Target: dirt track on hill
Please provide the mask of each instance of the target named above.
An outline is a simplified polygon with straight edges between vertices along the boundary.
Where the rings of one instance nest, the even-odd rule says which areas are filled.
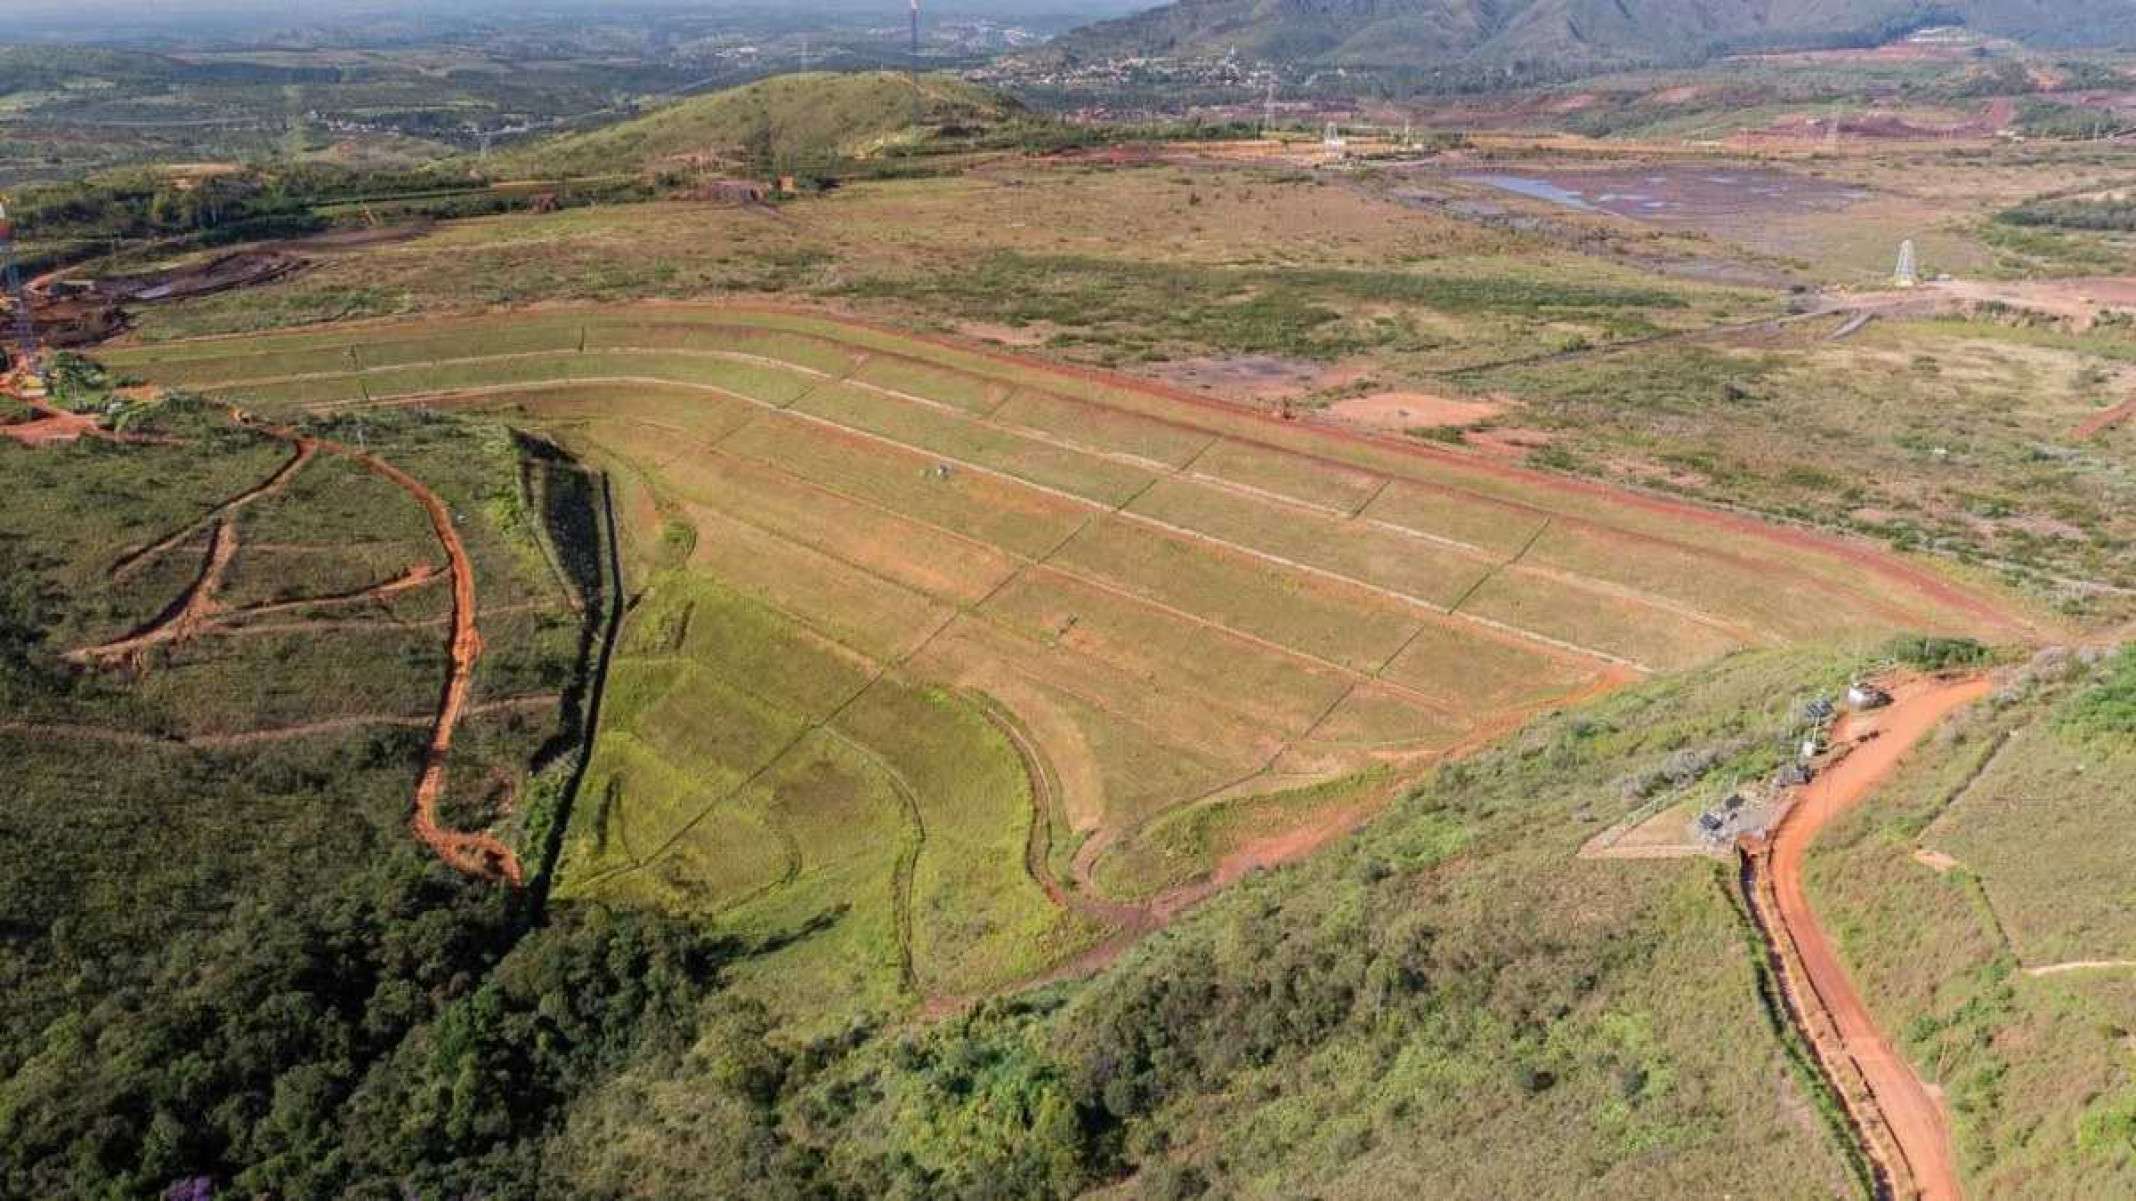
[[[239,544],[237,516],[248,505],[282,491],[319,453],[340,455],[405,491],[423,508],[446,555],[452,586],[450,664],[414,797],[411,826],[415,836],[455,869],[467,874],[522,884],[524,872],[515,853],[494,835],[448,829],[437,818],[447,779],[447,762],[456,729],[469,710],[474,668],[483,648],[476,622],[477,596],[472,564],[450,507],[421,481],[371,453],[255,421],[241,410],[230,411],[234,422],[292,447],[293,456],[265,480],[233,496],[178,531],[123,556],[109,572],[117,580],[186,541],[204,527],[210,532],[201,570],[186,590],[152,621],[116,641],[69,651],[64,658],[81,666],[103,666],[140,659],[155,646],[182,642],[208,631],[225,618],[377,600],[429,584],[439,576],[437,567],[419,563],[398,577],[348,593],[233,609],[225,609],[216,599]],[[268,739],[270,732],[222,740],[227,746]],[[297,728],[301,732],[336,728],[347,723],[328,722]]]
[[[515,853],[494,835],[446,829],[438,820],[438,807],[446,785],[449,754],[457,726],[467,710],[482,643],[476,620],[477,596],[472,563],[449,506],[421,481],[370,453],[329,442],[319,442],[320,449],[346,457],[404,490],[423,507],[445,552],[452,583],[451,632],[448,675],[415,794],[412,828],[417,838],[433,849],[447,864],[466,874],[506,880],[516,886],[523,882],[523,869]],[[278,431],[275,436],[296,437],[291,431]]]
[[[29,447],[45,447],[72,443],[84,438],[122,444],[171,444],[171,439],[122,433],[104,429],[94,416],[73,413],[40,400],[10,393],[36,415],[31,420],[0,425],[0,436]],[[0,389],[6,386],[6,378],[0,377]]]
[[[207,526],[227,518],[230,514],[259,500],[278,494],[317,454],[317,446],[306,439],[297,439],[292,457],[271,475],[257,485],[229,497],[195,521],[151,544],[123,555],[112,567],[109,574],[114,581],[122,581]]]
[[[1899,688],[1895,705],[1879,713],[1847,716],[1834,732],[1834,744],[1855,748],[1802,790],[1774,837],[1765,863],[1780,924],[1796,955],[1781,957],[1804,978],[1787,982],[1818,1055],[1840,1079],[1843,1098],[1850,1093],[1841,1065],[1850,1065],[1866,1089],[1866,1098],[1847,1097],[1852,1110],[1860,1099],[1872,1113],[1854,1112],[1872,1154],[1884,1167],[1898,1197],[1923,1201],[1963,1201],[1947,1116],[1940,1101],[1875,1022],[1811,904],[1803,869],[1809,848],[1824,827],[1863,801],[1897,768],[1908,752],[1953,712],[1988,695],[1992,683],[1982,678],[1954,682],[1920,681]]]
[[[2079,441],[2091,440],[2124,423],[2136,418],[2136,400],[2129,400],[2098,414],[2079,425],[2071,434],[2072,440]]]

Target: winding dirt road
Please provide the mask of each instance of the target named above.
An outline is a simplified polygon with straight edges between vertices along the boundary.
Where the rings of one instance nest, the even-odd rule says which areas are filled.
[[[1901,1163],[1886,1165],[1895,1181],[1911,1180],[1911,1190],[1898,1183],[1898,1196],[1926,1201],[1963,1201],[1946,1115],[1940,1101],[1875,1022],[1811,905],[1805,885],[1804,864],[1810,847],[1823,827],[1861,802],[1896,769],[1909,751],[1949,715],[1987,695],[1993,686],[1986,678],[1956,681],[1918,680],[1895,688],[1896,702],[1885,711],[1845,716],[1834,731],[1834,745],[1854,747],[1803,790],[1775,834],[1767,866],[1780,920],[1797,953],[1793,963],[1807,979],[1788,982],[1799,1003],[1816,1005],[1826,1020],[1807,1022],[1821,1057],[1842,1057],[1860,1074],[1875,1114],[1855,1116],[1865,1128],[1884,1127]],[[1872,1153],[1882,1140],[1871,1134]]]
[[[414,797],[411,824],[415,836],[450,866],[466,874],[522,884],[523,868],[514,851],[492,834],[449,829],[439,821],[438,808],[447,783],[447,763],[457,726],[469,711],[475,666],[483,647],[476,620],[477,594],[472,564],[450,507],[421,481],[375,454],[255,420],[235,407],[230,414],[233,422],[291,446],[293,456],[262,482],[230,498],[198,520],[156,542],[127,553],[110,571],[116,580],[183,543],[204,526],[210,532],[203,568],[181,596],[146,626],[114,642],[72,650],[65,658],[82,665],[108,665],[137,658],[154,646],[185,641],[207,630],[220,615],[239,616],[379,599],[433,583],[441,574],[433,564],[417,564],[396,578],[349,593],[225,610],[216,599],[238,547],[237,515],[246,506],[282,491],[318,454],[340,455],[404,491],[424,509],[446,558],[452,589],[448,671]]]
[[[381,458],[340,444],[321,441],[320,449],[345,456],[405,491],[422,506],[447,557],[452,586],[450,667],[414,799],[413,831],[449,865],[466,874],[505,880],[516,886],[523,882],[523,869],[515,853],[494,835],[449,829],[438,821],[438,806],[445,790],[449,755],[457,725],[468,708],[476,664],[483,647],[476,620],[477,593],[471,558],[457,530],[455,516],[442,499],[421,481]],[[278,436],[296,436],[290,431],[273,431]]]

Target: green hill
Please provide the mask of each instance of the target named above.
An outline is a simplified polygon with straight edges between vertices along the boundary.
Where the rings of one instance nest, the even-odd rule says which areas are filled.
[[[841,73],[815,72],[778,76],[722,92],[691,98],[615,125],[541,141],[496,159],[507,171],[532,175],[599,174],[716,162],[749,169],[798,170],[825,161],[860,159],[946,147],[1000,130],[1025,115],[1016,101],[953,76],[934,74],[915,77],[893,72]]]
[[[1928,25],[1963,24],[1979,32],[2050,45],[2112,45],[2136,37],[2136,9],[2124,0],[1969,0],[1931,5],[1914,0],[1342,0],[1181,0],[1147,12],[1086,27],[1057,41],[1050,52],[1081,59],[1237,52],[1270,61],[1366,67],[1442,67],[1466,63],[1543,64],[1556,68],[1695,60],[1720,50],[1751,47],[1873,44]]]

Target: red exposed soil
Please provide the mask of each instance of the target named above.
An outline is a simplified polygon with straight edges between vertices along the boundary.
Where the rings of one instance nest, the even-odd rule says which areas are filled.
[[[447,763],[456,727],[466,711],[482,643],[476,622],[477,595],[471,559],[460,536],[451,509],[424,483],[375,455],[330,442],[320,442],[321,449],[344,456],[408,492],[423,507],[446,554],[452,581],[452,630],[447,678],[414,799],[413,832],[449,865],[466,874],[501,879],[517,885],[523,882],[523,869],[515,853],[498,838],[486,833],[451,830],[438,823],[438,808],[447,780]],[[275,435],[294,439],[296,435],[283,430]]]
[[[1761,870],[1768,875],[1779,923],[1792,946],[1804,980],[1788,982],[1798,1007],[1813,1010],[1806,1024],[1822,1060],[1850,1064],[1865,1085],[1872,1114],[1856,1114],[1875,1152],[1887,1134],[1896,1163],[1885,1163],[1889,1176],[1912,1183],[1909,1195],[1928,1201],[1963,1201],[1947,1119],[1940,1101],[1875,1022],[1811,904],[1804,878],[1804,862],[1811,844],[1826,825],[1866,799],[1916,745],[1953,712],[1990,694],[1992,683],[1982,678],[1957,681],[1919,681],[1896,687],[1897,703],[1879,713],[1847,716],[1834,731],[1834,743],[1855,748],[1804,789],[1777,829]]]
[[[232,496],[198,519],[156,542],[121,557],[110,570],[112,580],[121,581],[189,538],[206,525],[223,520],[236,511],[256,501],[279,493],[315,456],[318,447],[306,440],[298,440],[292,457],[279,469],[258,485]]]
[[[1331,809],[1307,823],[1245,842],[1223,858],[1210,878],[1210,883],[1217,888],[1223,888],[1254,872],[1273,868],[1300,859],[1337,838],[1357,829],[1379,809],[1378,805]]]
[[[434,564],[416,564],[397,577],[349,592],[296,598],[247,606],[229,610],[227,616],[232,619],[295,610],[346,606],[384,600],[396,595],[424,587],[443,578],[445,573]]]
[[[234,749],[287,741],[328,733],[382,726],[424,728],[435,722],[434,713],[406,715],[362,714],[298,724],[225,734],[159,736],[130,730],[69,724],[0,720],[0,734],[11,734],[55,741],[94,742],[134,747],[207,750]],[[549,693],[505,698],[471,707],[465,714],[470,717],[510,712],[538,711],[560,704],[561,694]]]
[[[256,424],[243,411],[232,410],[235,421],[293,446],[293,457],[266,480],[226,500],[197,522],[122,558],[111,571],[118,579],[184,542],[205,525],[211,530],[202,570],[181,597],[151,623],[113,642],[68,652],[66,659],[81,665],[104,665],[138,659],[155,646],[180,642],[205,631],[221,618],[381,598],[428,584],[439,576],[434,565],[418,565],[400,577],[347,594],[279,602],[225,611],[216,599],[239,544],[236,516],[243,507],[280,491],[320,452],[343,456],[405,491],[422,506],[446,555],[453,588],[448,673],[414,797],[411,825],[416,836],[451,866],[467,874],[522,883],[523,870],[513,851],[493,835],[447,829],[438,822],[437,810],[446,782],[447,762],[457,724],[469,713],[474,667],[483,647],[476,623],[476,591],[472,564],[449,506],[422,482],[375,455],[282,428]],[[365,719],[340,719],[296,729],[302,733],[336,727]],[[261,732],[227,738],[261,740],[284,733]]]
[[[238,549],[239,539],[234,522],[225,517],[212,527],[202,570],[177,601],[150,623],[115,641],[66,652],[65,659],[78,665],[109,665],[121,662],[139,662],[148,651],[158,646],[186,641],[205,628],[218,608],[216,596]]]
[[[110,571],[114,579],[122,579],[192,537],[205,524],[211,530],[202,571],[177,602],[147,625],[115,641],[68,652],[67,660],[82,665],[140,661],[153,647],[183,642],[216,630],[234,619],[295,609],[339,605],[382,599],[433,582],[439,570],[430,564],[417,565],[399,577],[349,593],[230,608],[220,604],[219,593],[240,542],[236,517],[239,510],[256,501],[279,493],[316,455],[322,445],[313,440],[277,431],[295,445],[293,457],[265,481],[224,501],[206,516],[147,547],[123,557]]]
[[[85,436],[94,436],[101,431],[95,419],[87,416],[53,411],[29,421],[0,426],[0,435],[28,446],[44,446],[75,442]]]
[[[1518,427],[1508,427],[1469,432],[1464,435],[1463,443],[1480,453],[1518,462],[1534,451],[1550,445],[1553,440],[1551,435],[1544,431]]]
[[[2136,399],[2131,399],[2092,417],[2073,430],[2071,436],[2073,440],[2087,441],[2097,437],[2116,427],[2136,418]]]
[[[0,425],[0,436],[33,448],[73,443],[84,438],[124,444],[171,444],[172,440],[105,430],[94,416],[75,413],[55,407],[46,402],[8,392],[36,415],[30,420]],[[0,392],[6,392],[9,382],[6,377],[0,377]]]

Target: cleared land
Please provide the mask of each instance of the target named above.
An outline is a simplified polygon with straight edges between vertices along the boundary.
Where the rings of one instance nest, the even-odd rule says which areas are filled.
[[[633,590],[641,591],[589,785],[560,869],[566,895],[615,896],[733,922],[821,971],[823,988],[886,998],[972,996],[1036,974],[1103,938],[1105,923],[1048,891],[1159,910],[1232,871],[1301,852],[1350,828],[1389,791],[1366,783],[1488,738],[1536,712],[1652,672],[1803,638],[1864,642],[1900,628],[2006,637],[2028,628],[2001,599],[1894,556],[1647,496],[1614,492],[1452,451],[1309,426],[1099,373],[1070,371],[800,311],[661,305],[201,341],[110,351],[115,369],[197,388],[268,414],[450,404],[490,410],[543,430],[615,475]]]

